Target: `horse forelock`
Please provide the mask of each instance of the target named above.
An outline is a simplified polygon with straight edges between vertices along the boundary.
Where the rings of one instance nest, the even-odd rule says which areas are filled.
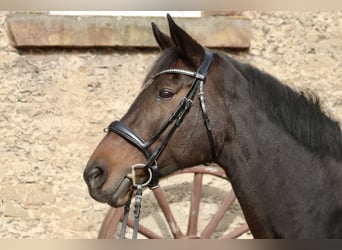
[[[260,108],[267,114],[270,119],[283,128],[297,140],[312,152],[321,156],[328,154],[339,161],[342,161],[342,133],[339,123],[331,118],[323,112],[318,96],[308,91],[297,92],[274,77],[264,72],[249,64],[243,64],[230,57],[226,58],[242,73],[249,83],[249,90],[251,99],[255,101]]]
[[[175,68],[176,63],[181,61],[183,66],[181,66],[181,69],[185,69],[184,65],[190,70],[196,70],[196,66],[188,59],[184,58],[176,47],[171,47],[162,51],[161,55],[158,57],[152,66],[149,72],[146,76],[143,83],[142,87],[144,88],[151,83],[151,77],[156,74],[164,70]]]
[[[173,66],[176,62],[179,57],[179,53],[175,47],[171,47],[169,48],[164,50],[160,56],[156,60],[152,66],[149,72],[146,76],[143,83],[143,87],[146,87],[150,82],[151,77],[155,74],[164,70],[172,68]]]

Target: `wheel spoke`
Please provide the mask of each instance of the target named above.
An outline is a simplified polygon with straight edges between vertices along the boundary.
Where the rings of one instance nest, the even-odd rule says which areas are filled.
[[[113,238],[113,237],[116,232],[119,220],[122,218],[124,211],[123,207],[119,208],[115,208],[117,209],[111,208],[110,208],[106,215],[99,232],[98,238],[101,239],[109,239]]]
[[[153,190],[153,193],[165,217],[171,231],[175,239],[176,238],[180,238],[184,237],[171,211],[170,207],[163,191],[160,187]]]
[[[216,165],[208,167],[203,165],[190,168],[183,169],[175,173],[174,175],[189,173],[193,173],[193,183],[187,229],[186,236],[182,233],[171,211],[170,206],[162,188],[158,188],[152,191],[165,218],[173,237],[177,239],[183,238],[212,238],[217,226],[233,203],[235,199],[235,195],[233,191],[229,192],[222,203],[218,208],[216,213],[212,217],[202,232],[198,232],[199,228],[198,228],[201,198],[202,195],[203,175],[208,174],[227,180],[227,178],[223,170]],[[124,208],[110,208],[103,221],[99,233],[98,238],[103,239],[112,238],[116,237],[118,227],[122,224],[119,222],[123,220]],[[152,239],[160,239],[165,237],[162,232],[165,232],[164,224],[162,225],[157,225],[161,231],[161,232],[153,230],[149,227],[140,223],[139,228],[139,234]],[[243,224],[232,230],[229,229],[226,233],[220,236],[221,239],[236,238],[248,231],[249,229],[247,224]],[[134,222],[132,218],[129,217],[127,226],[133,229]],[[160,216],[157,212],[156,216]]]
[[[220,238],[222,239],[232,239],[237,238],[243,234],[249,231],[249,228],[247,224],[246,223],[244,224],[230,232],[225,235]]]
[[[138,232],[146,237],[150,239],[162,239],[163,237],[155,233],[143,225],[141,224],[139,224]],[[127,222],[127,225],[131,228],[135,227],[134,226],[134,220],[130,218],[129,218]]]
[[[198,225],[198,220],[200,205],[202,186],[203,174],[195,173],[194,175],[193,186],[193,190],[191,200],[189,216],[188,227],[187,232],[187,236],[195,236],[197,235]]]
[[[212,234],[223,217],[234,201],[235,199],[235,195],[233,191],[230,191],[227,196],[223,202],[221,206],[217,211],[215,215],[213,216],[211,220],[203,231],[201,235],[201,238],[210,238]]]

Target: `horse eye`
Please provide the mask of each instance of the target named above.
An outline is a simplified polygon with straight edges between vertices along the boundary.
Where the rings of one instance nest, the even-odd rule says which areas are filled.
[[[171,90],[167,89],[161,89],[160,91],[159,89],[159,94],[158,94],[160,98],[165,99],[170,99],[172,98],[174,94]]]

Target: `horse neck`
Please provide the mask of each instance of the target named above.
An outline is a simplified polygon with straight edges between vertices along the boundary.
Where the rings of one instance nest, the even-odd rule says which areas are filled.
[[[230,135],[224,145],[217,163],[224,168],[232,184],[248,223],[255,237],[281,237],[294,231],[291,223],[282,223],[277,233],[274,228],[281,222],[285,222],[287,217],[282,217],[287,211],[289,204],[306,204],[314,206],[312,202],[314,196],[319,196],[328,203],[328,197],[322,197],[322,186],[328,181],[327,174],[322,171],[323,165],[340,165],[337,161],[327,157],[321,158],[317,157],[280,126],[270,119],[268,115],[258,107],[249,94],[249,83],[239,72],[233,79],[239,79],[238,83],[235,81],[238,98],[228,103],[226,113],[231,114],[229,119],[233,124],[234,130],[229,131]],[[302,235],[310,235],[311,232],[296,232],[300,235],[291,235],[296,238]],[[226,82],[227,88],[232,88],[231,83],[231,79]],[[336,188],[342,193],[342,184],[337,184]],[[336,178],[342,178],[342,172],[340,171]],[[301,214],[302,218],[305,219],[305,215]]]
[[[239,77],[240,81],[235,85],[238,98],[234,101],[229,103],[227,112],[231,116],[229,120],[233,123],[234,130],[229,131],[229,141],[226,141],[218,162],[229,173],[229,177],[233,179],[241,174],[245,177],[250,173],[252,178],[258,178],[264,170],[266,175],[269,168],[275,165],[281,169],[289,165],[295,167],[298,163],[293,162],[294,156],[303,159],[303,155],[309,159],[314,156],[304,146],[299,143],[286,131],[269,118],[268,114],[259,108],[255,101],[251,97],[249,93],[249,83],[241,77]],[[254,171],[258,171],[259,175],[254,175]],[[301,159],[296,162],[301,162]],[[262,183],[264,178],[261,178]]]

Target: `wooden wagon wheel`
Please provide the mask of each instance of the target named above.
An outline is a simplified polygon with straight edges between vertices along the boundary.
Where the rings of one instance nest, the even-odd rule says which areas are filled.
[[[228,230],[219,236],[215,235],[215,230],[220,222],[227,213],[236,199],[233,190],[224,193],[224,197],[222,202],[205,227],[199,233],[199,224],[198,226],[199,219],[203,179],[204,175],[209,175],[226,180],[228,186],[230,185],[224,172],[219,166],[197,166],[196,167],[188,168],[177,172],[172,176],[186,173],[193,174],[192,193],[191,195],[190,210],[188,218],[186,233],[183,233],[171,210],[170,204],[166,197],[165,193],[162,187],[160,187],[152,191],[155,198],[168,226],[171,235],[170,238],[180,239],[203,238],[201,239],[216,238],[236,238],[249,231],[247,224],[244,222],[236,228]],[[123,214],[123,208],[110,208],[101,226],[98,237],[102,239],[109,238],[116,238],[118,234]],[[155,226],[150,227],[144,226],[142,219],[139,228],[139,237],[155,239],[166,238],[157,231]],[[142,212],[143,214],[144,204],[150,202],[145,199],[146,196],[144,192]],[[133,228],[133,219],[130,218],[128,222],[128,227]]]

